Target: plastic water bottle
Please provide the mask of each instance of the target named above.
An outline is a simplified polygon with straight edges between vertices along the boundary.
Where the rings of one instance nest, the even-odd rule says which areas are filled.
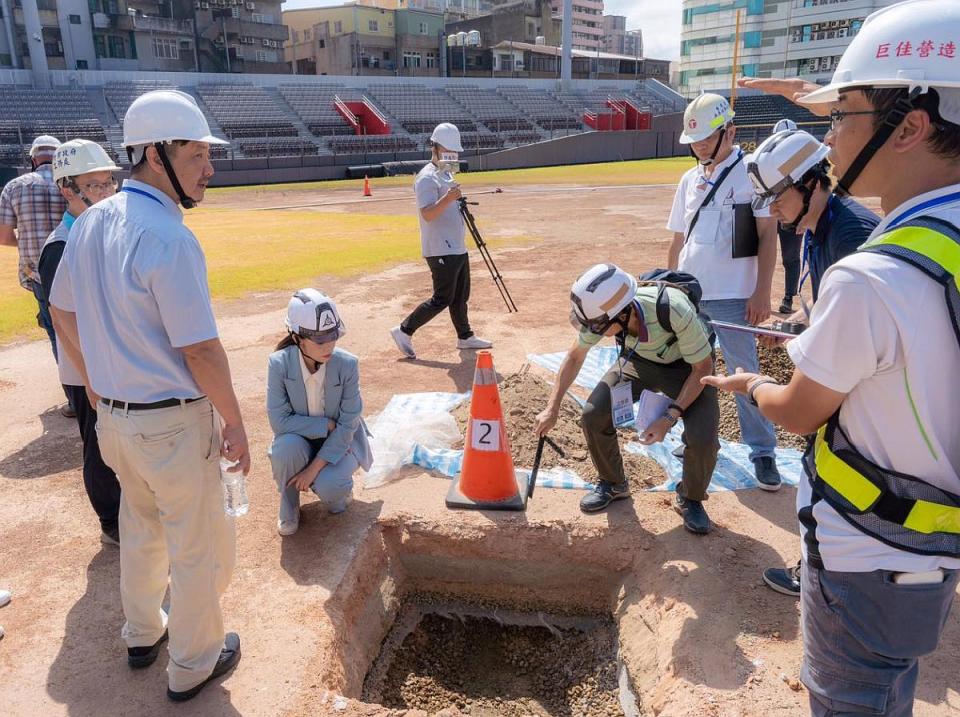
[[[238,465],[239,461],[230,461],[221,455],[220,464],[221,481],[224,489],[224,510],[227,515],[234,517],[245,515],[249,509],[249,503],[247,495],[244,474],[240,471],[232,472],[228,470]]]

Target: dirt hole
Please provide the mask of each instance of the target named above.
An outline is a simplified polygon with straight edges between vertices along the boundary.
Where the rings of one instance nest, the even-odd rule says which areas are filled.
[[[545,717],[629,717],[639,712],[623,668],[618,664],[616,627],[610,616],[575,616],[493,609],[468,603],[440,603],[411,596],[403,603],[394,625],[363,683],[363,701],[395,709],[419,709],[432,713],[443,710],[484,717],[517,717],[533,715]]]

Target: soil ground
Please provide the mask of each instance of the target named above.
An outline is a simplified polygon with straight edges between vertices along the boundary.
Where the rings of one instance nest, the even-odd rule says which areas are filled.
[[[265,454],[272,438],[264,411],[266,357],[281,334],[287,292],[269,292],[215,305],[255,462],[249,480],[251,512],[238,522],[237,570],[223,601],[226,626],[242,635],[244,656],[238,669],[190,703],[174,707],[164,698],[166,652],[154,667],[134,674],[125,667],[117,550],[99,544],[99,531],[83,490],[76,425],[55,410],[63,400],[48,343],[38,341],[9,346],[0,351],[0,586],[13,590],[13,602],[0,610],[6,636],[0,643],[0,706],[10,717],[132,715],[379,715],[388,708],[361,703],[358,683],[337,666],[334,646],[350,645],[352,634],[341,634],[345,606],[336,598],[355,575],[349,570],[374,526],[387,524],[403,535],[443,531],[468,558],[477,547],[510,541],[505,558],[547,541],[560,555],[575,554],[570,570],[575,578],[591,560],[603,560],[626,578],[618,612],[620,648],[628,664],[642,665],[643,709],[658,715],[804,715],[807,695],[795,689],[801,654],[796,600],[766,590],[759,577],[764,567],[794,563],[799,551],[793,489],[715,494],[706,505],[717,529],[704,539],[685,534],[665,495],[639,492],[596,516],[578,512],[579,491],[539,490],[524,514],[452,513],[443,504],[449,481],[410,468],[403,479],[367,492],[358,479],[351,508],[340,516],[327,516],[312,499],[305,501],[300,531],[286,540],[276,535],[277,495]],[[487,238],[534,237],[516,246],[498,245],[494,255],[521,312],[508,316],[480,261],[474,261],[471,318],[478,334],[493,339],[496,368],[505,377],[521,369],[529,353],[564,350],[575,340],[567,319],[568,286],[587,265],[612,260],[636,272],[664,264],[669,235],[663,228],[673,192],[671,187],[587,189],[544,187],[542,192],[489,195],[474,212]],[[330,278],[326,266],[316,265],[314,284],[336,296],[349,331],[341,346],[360,356],[365,413],[374,413],[397,392],[470,389],[474,354],[457,352],[451,324],[443,315],[416,334],[417,360],[401,360],[387,331],[429,293],[427,268],[417,261],[365,276]],[[936,655],[923,659],[915,713],[919,717],[960,715],[960,611],[953,612]],[[351,191],[275,191],[213,200],[213,206],[297,204],[354,197]],[[348,211],[377,213],[378,207],[360,204]],[[333,699],[342,690],[351,700]]]

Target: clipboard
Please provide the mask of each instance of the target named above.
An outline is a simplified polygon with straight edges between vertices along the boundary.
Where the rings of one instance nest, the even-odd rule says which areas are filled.
[[[766,336],[781,339],[793,339],[798,338],[799,334],[790,333],[766,327],[760,327],[749,325],[743,325],[714,320],[710,320],[708,323],[718,329],[734,331],[742,333],[747,333],[759,336]]]

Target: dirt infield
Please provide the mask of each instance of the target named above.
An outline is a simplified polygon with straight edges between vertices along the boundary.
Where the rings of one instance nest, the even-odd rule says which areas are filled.
[[[97,524],[83,491],[76,424],[60,416],[55,407],[63,401],[48,343],[39,340],[0,349],[0,587],[13,590],[13,603],[0,609],[0,712],[4,717],[137,715],[306,717],[316,715],[426,717],[420,709],[363,702],[364,679],[407,599],[430,592],[469,606],[494,601],[526,615],[601,615],[616,630],[618,650],[643,715],[740,717],[803,714],[807,696],[796,684],[801,654],[797,601],[765,589],[759,575],[764,567],[795,562],[799,551],[793,489],[714,494],[706,505],[717,529],[702,539],[685,533],[665,494],[639,492],[598,515],[581,515],[576,491],[538,490],[525,514],[453,513],[443,506],[449,481],[408,468],[403,479],[367,492],[358,479],[351,507],[339,516],[328,516],[313,499],[305,502],[299,533],[283,540],[276,533],[277,496],[266,453],[272,438],[264,408],[266,358],[281,333],[286,291],[258,293],[215,305],[255,459],[249,482],[251,513],[238,521],[237,568],[223,602],[227,628],[241,634],[244,655],[237,671],[176,709],[164,697],[166,650],[153,668],[132,673],[125,665],[117,549],[100,545]],[[664,227],[673,189],[652,187],[563,191],[546,187],[543,192],[488,195],[474,213],[485,236],[498,241],[493,252],[521,313],[509,315],[475,255],[471,320],[478,334],[493,340],[497,371],[504,377],[519,371],[529,354],[565,350],[575,338],[567,319],[569,285],[588,264],[611,260],[637,272],[664,264],[669,235]],[[418,360],[401,360],[387,332],[428,293],[429,274],[421,261],[358,276],[336,276],[332,268],[316,263],[313,284],[336,296],[349,332],[340,345],[359,356],[365,415],[373,414],[398,392],[469,390],[474,354],[455,350],[456,335],[443,315],[414,336]],[[922,661],[916,716],[960,715],[960,611],[954,611],[936,655]],[[312,190],[225,194],[208,205],[220,209],[353,198],[352,192]],[[351,214],[413,212],[412,206],[350,205]],[[551,702],[550,713],[588,714],[576,701],[575,679],[567,703]],[[465,680],[477,671],[468,654],[452,678]],[[484,685],[451,689],[466,699]],[[604,700],[593,714],[617,714]],[[457,698],[439,714],[458,715]],[[441,626],[430,623],[425,639],[433,639]],[[449,665],[429,679],[451,677]],[[609,691],[603,666],[599,688]],[[501,714],[495,706],[472,714]],[[782,295],[779,270],[773,297]],[[524,641],[545,638],[521,632]],[[487,645],[500,639],[493,628]]]

